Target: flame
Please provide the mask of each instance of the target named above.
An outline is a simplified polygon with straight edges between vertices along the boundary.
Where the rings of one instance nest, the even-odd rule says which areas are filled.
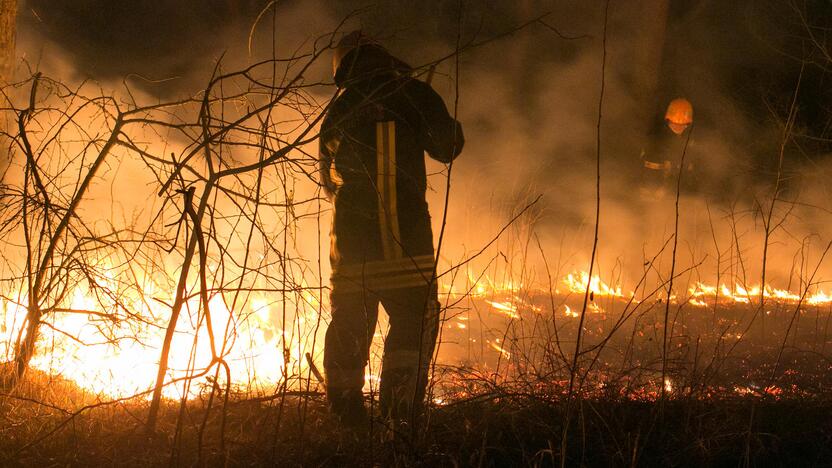
[[[510,352],[506,350],[498,344],[494,342],[491,342],[490,345],[493,349],[499,352],[505,359],[510,360],[512,355],[511,352]]]
[[[113,329],[104,335],[99,324],[91,319],[93,313],[106,313],[93,293],[77,288],[71,293],[67,308],[49,314],[39,336],[38,349],[50,350],[34,354],[30,367],[74,381],[80,387],[96,394],[103,393],[116,398],[126,397],[147,391],[155,383],[160,349],[165,331],[164,327],[129,324],[125,321],[109,324]],[[312,349],[306,342],[279,328],[267,297],[254,297],[238,313],[232,314],[222,296],[218,294],[210,298],[209,305],[217,350],[229,365],[232,382],[246,384],[248,389],[253,390],[271,387],[289,374],[299,374],[308,369],[308,363],[302,358]],[[213,355],[204,321],[198,322],[188,312],[199,310],[199,298],[186,302],[171,344],[168,378],[182,378],[190,367],[198,372],[211,364]],[[19,300],[0,299],[3,316],[0,329],[3,333],[0,349],[8,361],[13,356],[14,344],[10,337],[16,337],[25,320],[27,299],[23,297]],[[149,317],[168,317],[171,309],[162,303],[145,301],[136,295],[129,301],[122,300],[122,304]],[[163,395],[169,398],[180,398],[185,390],[184,383],[164,387]],[[146,298],[156,297],[151,287],[142,292]],[[191,395],[197,394],[199,390],[195,384],[189,391]],[[120,338],[115,340],[107,339],[109,333]],[[195,334],[199,338],[194,349]],[[294,324],[302,323],[302,316]]]
[[[147,391],[155,383],[160,348],[165,327],[152,323],[136,324],[134,320],[108,321],[95,316],[127,308],[144,317],[157,317],[162,324],[170,314],[169,297],[158,287],[149,282],[144,290],[120,297],[119,302],[107,305],[93,292],[78,286],[69,294],[63,309],[50,313],[41,333],[38,349],[49,351],[35,354],[31,367],[69,379],[88,391],[115,397],[124,397]],[[210,297],[209,304],[217,350],[230,367],[232,382],[251,392],[269,389],[283,381],[307,377],[310,361],[320,360],[325,326],[315,327],[318,310],[326,306],[312,288],[307,288],[296,297],[298,303],[284,308],[280,298],[258,292],[232,308],[220,293]],[[560,279],[564,290],[536,289],[513,281],[497,282],[486,276],[470,278],[465,289],[443,284],[443,290],[452,295],[467,295],[480,299],[494,311],[512,320],[521,319],[525,314],[542,312],[544,308],[535,304],[534,295],[585,293],[588,284],[593,296],[629,300],[635,295],[627,292],[623,285],[605,282],[585,272],[573,272]],[[752,304],[761,297],[782,303],[815,305],[832,304],[832,294],[819,289],[798,293],[770,286],[716,285],[697,282],[688,288],[686,297],[671,295],[671,301],[701,308],[711,307],[716,303]],[[198,320],[199,300],[195,297],[186,302],[172,343],[168,380],[188,375],[188,369],[198,373],[211,363],[213,355],[204,321]],[[28,300],[25,295],[0,297],[0,308],[2,312],[0,350],[8,361],[14,354],[14,340],[25,321]],[[181,398],[186,390],[184,383],[165,386],[164,395],[170,398]],[[581,315],[574,305],[563,303],[557,308],[565,317],[576,318]],[[506,359],[513,357],[497,339],[487,345]],[[467,317],[457,316],[453,329],[468,330]],[[587,313],[605,312],[595,300],[587,304]],[[364,387],[378,384],[378,376],[367,372]],[[283,309],[292,309],[292,320],[282,321]],[[199,385],[191,385],[187,395],[196,395],[200,390]],[[102,279],[116,289],[116,280],[113,275]],[[674,384],[669,379],[664,382],[665,391],[671,392]],[[725,338],[742,338],[738,333],[728,333]],[[376,333],[376,341],[381,342],[382,333]],[[107,336],[121,338],[108,341]]]
[[[567,317],[576,318],[580,316],[580,313],[572,310],[568,305],[564,305],[564,313]]]
[[[504,302],[502,303],[489,300],[484,300],[495,309],[504,313],[512,319],[517,319],[521,317],[517,312],[518,310],[516,306],[510,302]]]
[[[589,291],[596,296],[624,297],[622,286],[618,285],[613,287],[602,281],[598,275],[593,275],[591,281],[587,272],[580,272],[578,273],[572,273],[568,275],[563,279],[563,283],[568,287],[571,292],[584,294],[587,290],[587,285],[589,285]]]

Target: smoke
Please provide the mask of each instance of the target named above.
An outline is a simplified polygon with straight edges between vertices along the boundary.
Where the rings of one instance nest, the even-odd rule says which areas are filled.
[[[743,4],[696,6],[669,9],[663,49],[653,64],[647,51],[658,18],[613,2],[610,21],[601,134],[601,219],[599,259],[602,275],[622,275],[630,285],[644,272],[646,262],[662,249],[674,233],[676,180],[681,176],[678,271],[696,267],[683,279],[751,283],[760,282],[767,223],[769,228],[766,274],[771,283],[796,287],[817,266],[829,237],[825,185],[827,148],[813,143],[826,130],[806,115],[822,91],[816,84],[824,70],[807,65],[800,74],[799,51],[783,52],[792,46],[783,39],[783,25],[790,17],[774,4],[769,10]],[[451,240],[466,239],[468,250],[483,243],[536,193],[544,195],[534,219],[534,233],[541,238],[547,255],[564,259],[563,269],[587,269],[595,205],[595,150],[597,109],[601,82],[601,3],[584,7],[583,21],[564,22],[569,35],[590,35],[587,39],[564,40],[545,28],[533,27],[507,40],[481,48],[463,59],[460,114],[466,126],[468,145],[455,170],[450,217]],[[695,107],[695,123],[686,149],[686,136],[675,136],[663,125],[664,107],[675,97],[688,97]],[[795,125],[782,151],[782,165],[777,183],[785,123],[798,83]],[[668,247],[655,266],[665,281],[671,259]],[[514,260],[504,260],[509,270],[526,249],[515,243]],[[828,262],[822,262],[814,281],[828,277]],[[801,34],[801,24],[786,24],[793,35]],[[663,170],[648,169],[647,161],[668,167]],[[760,38],[761,31],[778,31]],[[776,184],[778,198],[771,208]],[[680,172],[683,151],[686,161]]]
[[[465,128],[467,147],[453,168],[443,259],[450,264],[481,248],[525,205],[541,194],[542,198],[485,257],[511,264],[535,235],[545,251],[564,270],[586,269],[594,219],[596,126],[601,78],[603,2],[568,2],[555,6],[532,0],[504,4],[439,0],[425,2],[387,1],[356,8],[354,2],[278,2],[251,28],[267,2],[219,0],[204,2],[50,2],[31,0],[22,10],[22,45],[28,60],[79,78],[91,78],[117,87],[125,76],[150,99],[197,92],[221,55],[224,70],[270,56],[274,38],[278,54],[289,54],[335,28],[346,17],[345,30],[361,28],[381,39],[394,53],[415,66],[452,52],[458,37],[463,45],[498,35],[547,12],[545,20],[460,55],[458,75],[454,59],[441,63],[432,83],[452,109],[458,93],[458,115]],[[829,169],[823,145],[811,143],[826,137],[826,126],[811,103],[825,97],[821,69],[811,63],[802,69],[798,60],[808,56],[820,64],[812,46],[796,40],[805,29],[796,10],[779,2],[611,2],[601,137],[601,215],[600,262],[602,274],[620,273],[634,281],[674,232],[676,180],[683,176],[679,215],[680,266],[700,265],[697,273],[704,278],[723,270],[752,282],[759,278],[766,218],[775,184],[783,129],[798,79],[802,75],[795,138],[786,145],[779,193],[771,223],[788,216],[769,241],[769,276],[788,283],[797,263],[806,271],[828,239],[828,191],[822,182]],[[686,96],[695,107],[695,120],[681,173],[679,165],[687,136],[676,137],[663,126],[663,109],[672,98]],[[447,169],[431,162],[430,196],[436,236],[440,232]],[[328,81],[329,69],[323,64],[308,73],[309,82]],[[667,251],[656,268],[665,271],[670,259]],[[669,166],[667,170],[648,169],[645,162]],[[532,252],[527,261],[539,264],[540,254]],[[806,9],[822,8],[817,1]],[[808,239],[812,248],[800,250]]]

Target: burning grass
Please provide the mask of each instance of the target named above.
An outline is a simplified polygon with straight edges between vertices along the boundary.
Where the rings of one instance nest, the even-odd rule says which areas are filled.
[[[439,466],[528,464],[542,466],[559,464],[568,373],[562,364],[547,363],[557,352],[548,336],[558,329],[559,343],[573,343],[576,318],[564,313],[565,307],[580,299],[566,289],[553,295],[514,287],[491,289],[488,294],[445,297],[452,305],[445,323],[439,361],[434,371],[429,419],[418,439],[404,444],[387,441],[383,420],[375,419],[366,436],[343,431],[329,418],[320,388],[300,393],[282,386],[257,393],[247,386],[232,386],[228,395],[223,384],[195,383],[190,398],[180,401],[164,399],[156,433],[146,434],[145,418],[149,407],[146,395],[119,401],[79,386],[72,381],[33,370],[22,384],[3,393],[1,451],[5,464],[153,466],[200,463],[211,465],[311,464],[316,465],[393,464]],[[661,354],[657,342],[661,300],[639,301],[646,309],[628,323],[627,332],[606,339],[618,316],[633,306],[626,294],[597,295],[585,322],[587,347],[605,342],[605,348],[585,363],[576,409],[578,429],[569,433],[569,461],[594,466],[629,464],[691,466],[715,464],[819,464],[829,456],[832,372],[823,351],[828,345],[829,304],[805,305],[790,333],[777,370],[779,348],[795,305],[787,299],[769,302],[768,321],[749,324],[756,306],[728,299],[716,310],[674,303],[675,329],[665,386],[666,398],[660,399]],[[376,401],[371,384],[367,402]]]

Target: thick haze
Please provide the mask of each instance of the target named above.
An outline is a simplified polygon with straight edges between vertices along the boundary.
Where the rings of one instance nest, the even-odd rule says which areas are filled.
[[[415,66],[452,52],[460,25],[461,42],[487,39],[547,13],[543,20],[569,39],[536,22],[516,33],[466,52],[460,59],[458,115],[466,130],[467,147],[453,170],[447,258],[454,259],[483,245],[524,203],[542,193],[542,202],[535,207],[536,230],[549,256],[556,257],[562,244],[564,269],[586,267],[594,216],[596,123],[601,76],[603,1],[572,1],[460,2],[455,0],[356,2],[279,0],[276,17],[267,12],[253,35],[251,57],[246,45],[252,23],[267,2],[234,0],[130,2],[33,0],[20,7],[20,50],[30,64],[71,74],[64,79],[90,78],[116,84],[125,78],[149,95],[164,98],[198,91],[221,54],[227,70],[270,52],[273,19],[279,51],[289,53],[304,42],[331,31],[349,14],[346,30],[361,28],[382,40],[391,51]],[[831,63],[819,52],[809,33],[831,22],[829,2],[802,2],[794,9],[787,1],[670,1],[665,28],[660,0],[613,0],[610,10],[602,133],[602,216],[600,257],[604,275],[619,261],[629,273],[637,270],[673,232],[675,178],[685,140],[663,127],[664,108],[673,97],[688,97],[695,109],[695,126],[687,151],[680,216],[680,256],[685,264],[716,259],[713,236],[723,253],[736,243],[751,260],[749,275],[758,275],[761,222],[755,211],[770,199],[783,125],[799,75],[801,79],[795,137],[785,150],[786,189],[780,197],[832,210],[825,182],[831,174],[827,160],[830,94],[824,70]],[[826,244],[831,234],[829,212],[800,205],[776,239],[773,268],[787,282],[796,246],[809,235],[814,245]],[[452,109],[455,97],[453,60],[439,66],[433,84]],[[435,223],[440,219],[445,182],[435,175],[430,196]],[[671,163],[671,172],[645,170],[644,161]],[[330,70],[323,66],[313,72],[325,80]],[[735,230],[727,220],[732,210],[738,223]]]

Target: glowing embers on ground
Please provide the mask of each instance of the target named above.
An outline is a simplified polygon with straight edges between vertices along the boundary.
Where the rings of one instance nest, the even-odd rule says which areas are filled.
[[[832,304],[832,296],[823,290],[817,289],[810,290],[806,289],[799,293],[777,288],[767,285],[763,288],[757,284],[748,288],[736,283],[732,289],[723,283],[719,287],[697,282],[688,289],[689,297],[688,302],[692,305],[699,307],[712,307],[716,302],[727,303],[749,304],[759,302],[761,297],[765,299],[781,303],[815,305]]]
[[[518,319],[522,318],[521,313],[524,309],[530,311],[537,313],[541,312],[542,308],[519,296],[515,295],[501,302],[491,300],[487,299],[483,299],[485,303],[491,306],[492,310],[507,316],[512,319]]]
[[[551,287],[530,274],[524,284],[495,281],[483,274],[468,277],[469,283],[453,288],[444,284],[445,299],[449,312],[443,339],[452,344],[454,351],[465,362],[484,369],[516,365],[521,367],[535,340],[558,340],[573,343],[577,323],[585,310],[584,328],[588,342],[605,339],[617,320],[635,311],[639,319],[632,323],[635,339],[647,354],[656,350],[648,343],[661,340],[662,326],[661,316],[667,301],[666,285],[656,283],[638,288],[638,296],[626,288],[631,284],[592,278],[585,272],[573,272],[558,279]],[[792,306],[799,304],[815,310],[819,304],[832,304],[828,294],[815,288],[799,293],[777,288],[711,286],[703,281],[689,285],[682,282],[670,297],[674,321],[673,329],[678,333],[694,333],[706,340],[728,341],[732,346],[759,338],[744,336],[745,321],[752,316],[762,294],[768,305],[787,305],[783,308],[769,307],[766,313],[787,321]],[[665,383],[658,379],[650,392],[674,393],[684,387],[682,380],[668,378]],[[712,309],[717,296],[720,304],[719,315],[701,314],[700,310]],[[677,336],[671,339],[673,346],[693,346]],[[676,313],[683,305],[700,306],[689,310],[690,315]],[[584,299],[588,284],[590,293],[584,309]],[[547,328],[557,327],[559,337]],[[443,362],[453,364],[445,354]],[[629,335],[625,333],[620,338],[626,341]],[[553,333],[547,337],[545,329]]]
[[[442,285],[443,291],[448,295],[457,297],[466,296],[477,298],[492,298],[497,296],[512,295],[516,297],[521,293],[547,294],[551,293],[558,295],[573,293],[585,294],[588,286],[593,298],[600,297],[628,298],[634,296],[633,292],[625,294],[622,284],[612,285],[602,280],[599,275],[593,275],[591,281],[588,273],[584,271],[569,273],[560,280],[559,287],[555,287],[551,290],[540,285],[527,285],[521,282],[515,282],[510,279],[503,281],[497,281],[486,275],[477,277],[469,273],[467,283],[464,287],[460,287],[456,284]],[[516,312],[516,308],[504,302],[499,304],[489,301],[493,307],[505,311]]]
[[[467,296],[484,299],[493,309],[513,318],[519,318],[522,309],[529,308],[538,312],[541,310],[522,298],[528,295],[546,295],[552,293],[557,296],[564,296],[570,294],[586,294],[587,288],[591,294],[588,309],[595,312],[602,311],[596,300],[600,298],[611,298],[640,301],[651,299],[646,297],[636,298],[633,291],[628,292],[623,285],[604,281],[597,275],[593,275],[591,279],[586,271],[569,273],[561,279],[558,287],[551,291],[539,286],[528,286],[510,281],[498,282],[486,276],[475,278],[469,274],[467,287],[444,286],[444,290],[451,296]],[[675,293],[670,298],[672,303],[677,303],[681,300],[698,307],[706,307],[713,306],[715,300],[724,303],[749,304],[759,301],[761,296],[774,302],[813,305],[832,304],[832,294],[817,288],[811,288],[798,292],[778,288],[768,285],[763,289],[758,285],[747,287],[738,283],[732,288],[724,284],[717,286],[700,282],[696,282],[688,288],[688,295],[682,299]],[[579,315],[574,309],[565,304],[564,316]],[[662,288],[658,288],[655,299],[660,299],[666,293]]]
[[[456,298],[465,297],[481,301],[489,306],[490,310],[496,314],[503,315],[513,320],[522,319],[525,312],[540,313],[546,308],[537,304],[536,298],[547,297],[551,294],[560,297],[585,294],[588,285],[591,299],[586,308],[588,313],[603,313],[604,309],[597,303],[598,299],[605,298],[626,300],[633,297],[633,293],[625,294],[622,285],[611,285],[603,280],[597,275],[593,275],[591,281],[588,272],[573,272],[562,278],[557,286],[550,289],[539,286],[530,286],[510,280],[496,281],[486,275],[476,276],[469,274],[467,283],[463,288],[456,285],[442,285],[442,289],[448,296]],[[580,308],[576,310],[574,306],[564,303],[560,307],[566,317],[575,318],[580,316]],[[459,324],[458,328],[464,329],[467,325]]]

